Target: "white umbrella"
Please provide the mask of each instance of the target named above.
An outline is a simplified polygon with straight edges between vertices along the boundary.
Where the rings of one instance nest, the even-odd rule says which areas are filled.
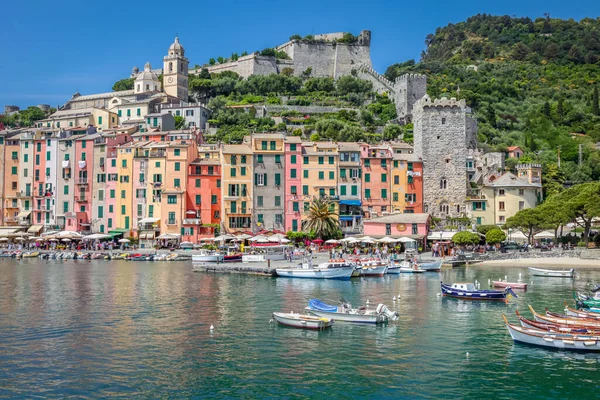
[[[226,234],[222,235],[221,235],[215,238],[215,241],[224,241],[233,239],[234,237],[230,235]]]
[[[337,244],[341,242],[339,241],[334,239],[330,239],[325,242],[327,244]]]
[[[2,238],[0,238],[0,242],[4,242],[10,240],[8,238],[4,237]]]
[[[369,244],[373,244],[375,243],[374,240],[368,239],[364,240],[366,239],[361,239],[360,242],[363,243]]]
[[[21,237],[17,237],[15,238],[14,239],[14,240],[21,241],[27,240],[25,238]]]
[[[236,240],[237,239],[243,240],[252,238],[252,235],[246,234],[243,234],[236,236]]]
[[[117,241],[120,243],[128,243],[132,242],[128,239],[121,239]]]
[[[268,238],[262,235],[259,235],[248,239],[250,242],[260,242],[262,240],[267,240],[268,243]]]
[[[63,242],[71,242],[71,239],[67,238],[64,238],[60,240]]]
[[[93,234],[83,237],[83,240],[94,240],[111,238],[112,236],[110,235],[98,233],[94,234]]]
[[[401,237],[396,241],[403,243],[415,242],[417,241],[411,238],[405,237]]]
[[[375,240],[371,237],[369,236],[365,236],[359,239],[358,240],[362,242],[369,241],[373,241]]]
[[[542,231],[532,236],[536,239],[552,239],[556,236],[552,233],[547,231]]]
[[[397,240],[386,236],[382,238],[377,240],[377,242],[382,243],[393,243],[397,242]]]
[[[49,241],[54,242],[58,242],[59,240],[55,238],[50,238]]]
[[[278,243],[288,243],[291,241],[285,238],[271,237],[270,237],[266,239],[269,241],[267,242]]]
[[[355,237],[347,237],[349,238],[345,238],[341,240],[340,241],[340,242],[349,243],[354,243],[358,241]]]
[[[252,240],[252,242],[257,243],[270,243],[269,239],[265,237],[261,237],[257,239],[256,238],[252,238],[257,240]]]

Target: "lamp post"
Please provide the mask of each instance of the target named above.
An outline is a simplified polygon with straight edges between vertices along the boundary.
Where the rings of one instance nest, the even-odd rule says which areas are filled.
[[[511,242],[511,238],[512,228],[509,228],[508,230],[509,238],[509,242]]]

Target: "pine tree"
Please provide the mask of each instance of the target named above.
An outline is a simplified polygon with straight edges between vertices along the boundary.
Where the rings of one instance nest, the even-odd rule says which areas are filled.
[[[549,118],[551,117],[550,112],[551,114],[551,108],[549,103],[547,102],[545,102],[543,106],[543,107],[542,111],[545,117]]]
[[[600,111],[599,96],[598,89],[597,85],[595,85],[592,97],[592,111],[594,115],[600,116]]]
[[[559,97],[556,109],[556,113],[558,117],[562,119],[564,116],[564,101],[562,97]],[[562,122],[561,120],[560,122]]]

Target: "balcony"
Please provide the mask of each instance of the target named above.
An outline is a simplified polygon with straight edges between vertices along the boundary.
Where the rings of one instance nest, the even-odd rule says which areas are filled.
[[[421,172],[419,171],[414,171],[410,170],[408,171],[407,172],[407,176],[410,177],[419,177],[421,176]]]
[[[328,195],[330,196],[325,195],[321,195],[320,198],[323,201],[339,201],[339,196],[335,195]]]
[[[202,224],[201,219],[197,218],[192,218],[188,219],[184,219],[183,222],[184,225],[200,225]]]
[[[341,227],[342,232],[344,233],[348,233],[357,234],[362,233],[363,229],[362,225],[357,225],[353,227],[351,226],[345,227]]]
[[[152,184],[154,188],[158,188],[162,187],[163,183],[164,182],[152,182]]]
[[[63,160],[62,163],[62,168],[64,169],[71,168],[71,164],[70,160]]]
[[[139,181],[135,183],[136,187],[145,188],[147,186],[148,182],[146,181]]]
[[[75,197],[75,202],[87,202],[87,200],[85,196],[77,196],[79,197]]]
[[[14,223],[18,222],[18,219],[15,217],[7,217],[4,219],[5,223]]]
[[[532,183],[541,183],[541,178],[539,177],[532,177],[531,180]]]
[[[78,178],[75,180],[75,184],[78,185],[88,185],[88,179],[86,178]]]

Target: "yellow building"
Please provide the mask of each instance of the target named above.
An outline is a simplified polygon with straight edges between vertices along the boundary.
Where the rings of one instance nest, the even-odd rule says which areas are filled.
[[[221,191],[222,195],[221,206],[222,220],[222,227],[225,232],[250,231],[253,227],[252,220],[253,202],[253,181],[254,173],[252,147],[247,142],[243,144],[229,145],[222,145],[220,153],[221,162],[222,186]]]
[[[68,129],[70,127],[83,127],[92,126],[96,127],[99,131],[112,128],[118,125],[119,121],[116,113],[102,108],[90,107],[85,108],[60,110],[55,112],[46,119],[37,121],[37,126],[39,127]]]
[[[124,234],[125,238],[130,236],[133,228],[133,201],[134,197],[133,184],[133,162],[136,145],[130,143],[116,148],[116,167],[117,179],[115,193],[115,228],[129,230]]]
[[[165,188],[166,176],[166,153],[163,144],[152,142],[144,150],[144,154],[147,159],[146,169],[148,182],[146,192],[146,218],[153,222],[146,224],[146,228],[150,228],[154,226],[158,226],[162,227],[163,223],[162,219],[162,192]],[[146,234],[151,233],[151,228]]]
[[[472,190],[469,200],[471,203],[472,215],[477,225],[501,225],[505,224],[507,219],[513,216],[520,210],[536,207],[540,198],[542,188],[540,183],[531,183],[524,179],[519,178],[510,172],[507,172],[499,177],[491,176],[482,187],[476,190]]]
[[[339,213],[339,196],[337,192],[338,184],[339,156],[338,145],[334,143],[322,142],[304,142],[302,145],[302,196],[303,200],[302,215],[303,219],[305,218],[309,208],[311,200],[315,197],[319,197],[325,199],[333,200],[331,210],[336,213]]]

